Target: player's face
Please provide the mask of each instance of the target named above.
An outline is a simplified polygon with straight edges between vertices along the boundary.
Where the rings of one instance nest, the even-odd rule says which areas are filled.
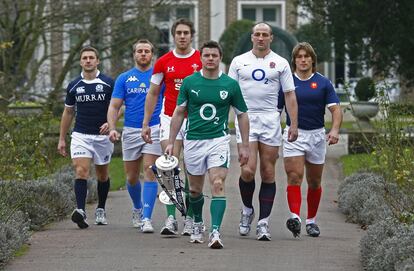
[[[253,32],[251,36],[252,44],[253,42],[253,47],[255,50],[264,51],[268,50],[273,39],[273,34],[272,36],[271,31],[268,25],[264,24],[259,24],[254,27]]]
[[[312,71],[312,65],[313,61],[312,58],[305,50],[301,49],[300,49],[297,54],[295,58],[296,70],[296,71],[303,72],[309,72],[311,69]]]
[[[221,57],[218,49],[216,48],[203,48],[202,52],[201,53],[201,60],[203,68],[210,71],[218,70],[219,69],[219,65],[221,61]]]
[[[181,50],[185,50],[191,47],[192,38],[191,34],[191,30],[189,26],[182,24],[177,25],[177,26],[175,30],[174,39],[176,47]]]
[[[134,59],[136,63],[137,66],[146,67],[150,65],[152,60],[153,54],[151,50],[151,45],[146,43],[138,43],[135,48],[134,55]]]
[[[96,55],[95,52],[91,51],[84,51],[81,56],[80,61],[80,65],[85,72],[92,72],[96,70],[99,64],[99,60]]]

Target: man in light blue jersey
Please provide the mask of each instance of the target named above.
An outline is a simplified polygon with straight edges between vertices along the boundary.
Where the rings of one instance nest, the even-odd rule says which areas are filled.
[[[67,156],[65,139],[76,112],[75,126],[71,135],[71,142],[70,149],[72,161],[76,172],[76,178],[74,186],[77,207],[72,214],[72,221],[77,224],[79,228],[83,229],[89,226],[86,219],[85,206],[87,191],[87,179],[89,178],[90,166],[91,161],[93,160],[95,167],[98,183],[97,187],[98,193],[98,205],[95,214],[95,224],[100,225],[107,225],[105,209],[106,201],[110,185],[108,168],[113,150],[113,144],[109,139],[107,135],[109,131],[106,115],[113,88],[113,80],[98,70],[99,60],[98,51],[92,47],[84,47],[80,53],[80,65],[82,68],[82,74],[68,85],[64,111],[61,120],[59,141],[57,149],[62,156]]]
[[[125,103],[124,124],[122,135],[122,145],[123,157],[127,179],[127,189],[130,195],[133,205],[132,214],[132,223],[133,227],[140,228],[143,232],[148,233],[154,232],[151,219],[153,209],[157,195],[157,183],[154,175],[150,168],[161,153],[161,148],[159,140],[159,125],[160,121],[159,116],[161,109],[162,98],[160,97],[153,114],[149,123],[152,132],[153,144],[146,143],[141,137],[142,123],[144,115],[144,109],[145,101],[150,84],[150,80],[153,70],[151,63],[154,51],[154,47],[152,43],[145,39],[140,39],[133,46],[133,55],[135,63],[135,67],[119,75],[116,80],[114,90],[108,112],[109,136],[111,141],[114,142],[120,138],[120,134],[116,130],[116,122],[118,118],[118,113],[123,103]],[[139,179],[140,168],[143,166],[144,170],[144,180],[142,198],[141,197],[141,183]]]

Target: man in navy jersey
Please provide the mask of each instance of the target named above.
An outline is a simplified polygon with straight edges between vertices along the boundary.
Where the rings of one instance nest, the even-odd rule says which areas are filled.
[[[152,43],[145,39],[140,39],[133,46],[133,54],[135,67],[119,75],[116,81],[110,105],[108,111],[109,137],[112,142],[118,141],[120,135],[116,130],[116,122],[118,118],[118,113],[123,103],[125,103],[124,124],[122,135],[122,146],[124,165],[127,178],[127,189],[129,193],[133,204],[132,215],[132,223],[133,227],[139,228],[146,233],[152,233],[154,229],[151,222],[151,217],[157,194],[158,185],[150,166],[153,165],[161,153],[161,146],[159,140],[159,128],[162,97],[159,98],[149,124],[151,128],[151,136],[153,140],[152,144],[147,143],[141,138],[142,123],[144,115],[144,109],[145,101],[150,85],[150,80],[153,70],[151,63],[154,51],[154,47]],[[140,169],[143,165],[144,171],[144,178],[142,200],[141,199],[141,184],[139,178]]]
[[[287,140],[287,128],[283,135],[283,150],[285,169],[288,177],[287,198],[291,216],[286,223],[287,227],[292,233],[294,237],[299,236],[301,231],[301,220],[300,216],[301,198],[301,186],[306,168],[306,178],[308,186],[307,195],[307,209],[306,230],[307,234],[313,237],[317,237],[321,234],[319,228],[316,222],[316,216],[322,192],[321,181],[326,151],[326,142],[329,145],[337,143],[339,138],[339,130],[342,120],[342,114],[339,103],[339,100],[331,83],[327,78],[316,72],[316,67],[317,57],[311,45],[306,42],[301,42],[295,46],[292,52],[292,58],[291,62],[294,73],[294,82],[298,105],[298,119],[299,137],[294,143]],[[325,134],[324,121],[325,107],[328,108],[332,115],[332,128],[326,136]],[[283,96],[279,95],[279,109],[282,110],[284,104]],[[289,114],[287,114],[287,127],[290,126],[290,121]]]
[[[87,191],[87,179],[89,178],[90,166],[91,161],[94,161],[98,183],[97,187],[98,193],[98,204],[95,214],[95,224],[100,225],[107,225],[105,209],[105,205],[110,185],[108,168],[113,150],[113,143],[111,143],[107,135],[109,131],[106,115],[110,100],[113,88],[113,80],[100,72],[97,68],[99,64],[99,56],[98,51],[94,48],[89,46],[84,48],[80,52],[80,64],[82,71],[79,77],[68,84],[65,102],[65,107],[61,118],[59,142],[57,148],[59,153],[63,156],[67,156],[65,139],[71,125],[73,119],[75,116],[75,125],[71,137],[70,151],[73,164],[76,173],[76,177],[74,187],[77,205],[77,209],[74,210],[71,217],[73,222],[77,224],[79,228],[83,229],[89,226],[86,219],[85,206]]]

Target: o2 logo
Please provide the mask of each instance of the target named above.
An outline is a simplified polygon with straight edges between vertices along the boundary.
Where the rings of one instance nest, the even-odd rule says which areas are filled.
[[[265,71],[262,69],[256,69],[252,71],[252,78],[256,81],[260,81],[264,80],[264,84],[268,84],[269,79],[264,77],[266,77]]]
[[[207,103],[202,105],[199,111],[199,113],[201,118],[206,121],[210,121],[214,119],[213,123],[217,125],[219,122],[220,118],[216,116],[217,111],[215,106],[213,104]],[[210,111],[210,116],[206,116],[205,111],[205,110]]]

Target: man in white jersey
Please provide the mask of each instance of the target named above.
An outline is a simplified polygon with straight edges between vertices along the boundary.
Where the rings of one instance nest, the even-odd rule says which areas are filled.
[[[288,61],[275,53],[269,48],[273,38],[271,25],[262,22],[253,26],[251,37],[253,45],[252,50],[234,58],[229,68],[229,76],[238,81],[248,108],[250,125],[249,144],[250,153],[248,164],[242,167],[239,182],[242,204],[241,218],[239,226],[240,235],[245,236],[249,234],[252,221],[255,215],[252,202],[255,186],[255,176],[257,165],[257,153],[259,154],[261,183],[259,199],[260,212],[256,230],[257,240],[271,240],[269,228],[269,219],[276,191],[275,176],[275,164],[278,157],[278,152],[282,142],[282,136],[280,122],[280,115],[277,109],[279,91],[280,87],[284,94],[287,108],[292,121],[288,134],[289,141],[295,141],[298,135],[297,122],[297,105],[292,75]],[[239,127],[236,119],[236,133],[237,143],[241,142]]]
[[[230,162],[230,137],[228,133],[228,118],[230,106],[234,108],[240,126],[241,140],[239,151],[240,166],[246,165],[249,157],[248,136],[249,125],[246,106],[238,83],[220,71],[219,66],[222,56],[222,50],[216,41],[210,41],[203,44],[200,50],[201,54],[202,70],[186,78],[181,86],[179,95],[171,123],[169,143],[166,148],[166,153],[172,156],[176,138],[187,112],[188,118],[184,143],[184,158],[190,183],[190,205],[193,209],[194,217],[193,231],[191,237],[191,243],[203,243],[202,211],[204,202],[203,189],[205,174],[208,173],[212,196],[210,208],[211,218],[211,223],[208,248],[219,249],[223,247],[220,235],[220,228],[226,207],[225,187],[224,183],[226,178]]]

